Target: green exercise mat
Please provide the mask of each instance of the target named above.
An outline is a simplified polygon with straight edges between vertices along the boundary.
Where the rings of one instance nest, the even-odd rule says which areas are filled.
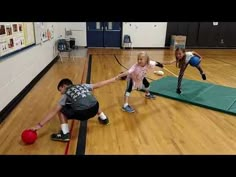
[[[156,95],[159,95],[173,99],[185,102],[196,105],[215,110],[221,111],[227,113],[236,115],[236,88],[227,87],[219,85],[212,84],[210,83],[191,80],[187,79],[183,79],[182,82],[182,92],[180,95],[176,93],[177,83],[177,78],[175,77],[166,76],[159,80],[158,80],[151,82],[150,87],[150,92]]]

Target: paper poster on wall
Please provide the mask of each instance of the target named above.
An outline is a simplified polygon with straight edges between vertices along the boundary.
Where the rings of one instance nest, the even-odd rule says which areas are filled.
[[[0,56],[6,54],[7,52],[8,48],[6,40],[0,40]]]
[[[6,23],[0,22],[0,57],[5,55],[23,48],[33,44],[35,44],[34,27],[32,22],[25,22],[27,23],[20,22],[16,22]]]
[[[6,34],[5,25],[0,25],[0,36],[3,35],[5,35]]]
[[[14,48],[14,42],[13,38],[9,38],[8,41],[8,48],[10,49]]]
[[[42,36],[42,41],[45,42],[48,40],[47,33],[47,31],[45,29],[43,30],[41,36],[42,34],[41,38]]]
[[[54,30],[53,25],[50,27],[48,27],[47,32],[47,38],[50,40],[54,38]]]
[[[54,25],[50,26],[46,23],[45,22],[43,28],[42,32],[42,36],[43,42],[50,40],[54,37],[53,32],[53,26]]]
[[[42,23],[42,27],[41,38],[43,42],[46,42],[48,40],[47,33],[47,23]]]
[[[12,34],[12,28],[11,24],[7,24],[6,26],[6,30],[7,36],[13,35]]]
[[[54,26],[52,25],[50,29],[51,35],[51,39],[55,38],[54,37]]]
[[[36,44],[41,44],[42,42],[41,36],[42,28],[42,24],[43,26],[42,22],[35,22],[34,24],[35,36],[35,40]]]
[[[16,49],[18,49],[24,47],[24,37],[15,37],[14,39],[13,37],[14,43],[14,45]]]
[[[17,33],[18,31],[18,24],[14,24],[12,25],[13,29],[13,33]]]
[[[54,29],[53,25],[49,25],[49,23],[41,22],[35,22],[34,24],[35,32],[35,36],[36,44],[42,44],[42,43],[52,39],[54,38]]]
[[[24,23],[23,26],[24,33],[25,43],[26,46],[30,45],[34,43],[35,43],[34,32],[34,28],[32,24],[33,23]]]
[[[22,32],[23,30],[23,24],[18,24],[19,32]]]

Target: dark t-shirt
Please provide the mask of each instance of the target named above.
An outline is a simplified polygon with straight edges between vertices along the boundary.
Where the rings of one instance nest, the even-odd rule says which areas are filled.
[[[80,85],[74,85],[67,88],[66,92],[62,96],[58,103],[58,104],[62,106],[69,105],[75,110],[83,110],[88,109],[94,106],[97,102],[96,98],[91,94],[92,89],[93,91],[92,84],[82,84]]]

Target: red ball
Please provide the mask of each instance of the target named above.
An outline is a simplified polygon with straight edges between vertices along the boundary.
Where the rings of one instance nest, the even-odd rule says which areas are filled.
[[[36,131],[30,130],[24,130],[21,135],[22,141],[27,144],[32,144],[36,141],[37,137],[37,135]]]

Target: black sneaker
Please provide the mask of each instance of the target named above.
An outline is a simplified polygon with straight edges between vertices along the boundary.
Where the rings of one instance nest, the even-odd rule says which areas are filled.
[[[182,89],[178,88],[176,89],[176,93],[181,94],[181,90]]]
[[[202,79],[205,80],[206,80],[206,75],[204,74],[202,74]]]
[[[66,142],[70,141],[70,133],[64,134],[62,131],[62,129],[60,132],[56,134],[52,134],[51,136],[51,140],[57,141],[61,141]]]
[[[109,121],[108,117],[105,119],[104,120],[102,119],[98,116],[98,119],[99,123],[106,125],[110,124],[109,123]]]

